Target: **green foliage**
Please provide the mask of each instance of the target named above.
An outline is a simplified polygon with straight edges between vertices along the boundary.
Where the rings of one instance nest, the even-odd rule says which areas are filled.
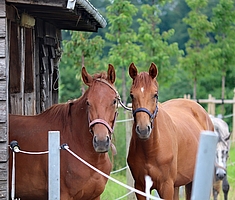
[[[133,17],[137,12],[137,8],[132,4],[128,1],[124,0],[114,0],[107,8],[107,14],[108,22],[110,23],[109,30],[106,34],[106,39],[112,42],[112,44],[109,53],[108,61],[113,64],[120,73],[117,73],[117,80],[116,85],[120,88],[124,104],[127,99],[126,88],[127,84],[127,80],[126,67],[130,65],[131,62],[134,62],[141,58],[140,47],[135,43],[137,39],[136,33],[131,28],[133,21]]]
[[[104,44],[104,40],[99,36],[91,38],[92,33],[72,31],[69,31],[70,37],[67,35],[68,40],[63,40],[63,54],[62,59],[60,65],[60,89],[59,96],[60,102],[64,102],[72,98],[76,98],[80,97],[85,87],[81,81],[81,67],[84,66],[88,68],[89,73],[94,73],[101,70],[102,63],[100,58]]]
[[[196,99],[197,95],[197,85],[198,77],[202,76],[202,75],[211,71],[211,67],[206,64],[207,53],[204,52],[203,49],[209,42],[208,33],[212,31],[214,27],[212,23],[207,19],[209,18],[200,11],[207,5],[207,0],[187,0],[186,2],[191,9],[187,17],[182,20],[189,26],[188,31],[190,38],[186,44],[186,56],[179,59],[179,64],[181,68],[187,71],[193,82],[194,86],[193,94],[193,98]]]
[[[174,34],[173,28],[160,34],[160,30],[158,27],[161,21],[159,17],[160,11],[157,6],[158,5],[153,4],[152,6],[146,4],[141,6],[142,18],[138,19],[138,22],[140,25],[138,32],[138,40],[140,43],[142,51],[144,55],[144,59],[141,59],[140,66],[144,66],[139,70],[147,70],[151,62],[157,63],[160,74],[158,81],[163,84],[173,79],[175,73],[175,69],[174,64],[172,61],[184,53],[178,49],[178,44],[176,43],[169,44],[168,41]]]
[[[85,65],[88,69],[89,73],[93,74],[99,71],[107,70],[108,63],[113,64],[115,68],[117,77],[115,84],[117,89],[121,95],[124,102],[128,100],[128,90],[132,81],[128,74],[128,68],[131,62],[134,62],[140,71],[148,70],[150,63],[154,62],[157,64],[159,71],[158,79],[160,88],[159,93],[159,101],[161,102],[169,99],[181,97],[185,94],[190,94],[192,98],[195,90],[193,85],[196,83],[196,94],[194,98],[206,99],[210,93],[217,99],[221,99],[222,81],[222,76],[226,77],[224,92],[224,99],[232,99],[233,95],[235,66],[234,68],[235,58],[235,38],[234,27],[235,23],[234,0],[182,0],[172,1],[167,3],[163,1],[159,4],[154,1],[145,1],[132,0],[134,1],[116,0],[112,1],[106,0],[98,1],[90,0],[94,4],[106,19],[108,23],[107,27],[103,29],[99,29],[99,33],[64,32],[63,55],[60,65],[60,102],[64,102],[70,99],[79,97],[84,89],[84,86],[81,80],[81,66]],[[114,156],[113,165],[113,170],[118,170],[126,165],[126,136],[125,123],[117,123],[114,134],[114,143],[117,149],[118,154]],[[114,199],[127,193],[126,189],[109,180],[101,199]],[[224,106],[225,111],[224,115],[232,113],[232,105],[220,105],[216,107],[216,114],[221,113],[221,107]],[[120,174],[111,175],[125,184],[125,171]],[[120,108],[118,119],[124,119],[124,114]],[[235,167],[231,165],[228,169],[228,173],[231,174]],[[225,120],[231,128],[231,118],[226,118]],[[234,146],[229,158],[234,159]],[[234,181],[230,177],[229,182],[234,186]],[[179,50],[178,46],[185,52],[184,54]]]
[[[234,64],[234,14],[234,4],[233,0],[193,0],[161,1],[161,3],[154,1],[112,1],[106,0],[98,1],[90,0],[94,4],[106,19],[108,23],[107,27],[103,29],[99,29],[99,33],[84,33],[78,32],[74,34],[72,39],[72,32],[65,32],[63,46],[64,52],[60,66],[60,101],[67,101],[67,99],[78,97],[84,88],[80,76],[80,69],[82,65],[85,65],[90,73],[96,73],[97,71],[106,70],[109,63],[113,64],[116,70],[117,79],[115,84],[124,102],[129,100],[128,89],[130,88],[131,80],[128,74],[128,68],[131,62],[134,62],[140,71],[147,70],[151,62],[155,62],[158,66],[159,72],[158,80],[160,85],[159,98],[161,102],[173,98],[182,97],[185,93],[190,94],[193,98],[194,88],[194,83],[197,82],[196,94],[196,98],[207,98],[209,93],[217,98],[221,98],[222,76],[226,76],[224,92],[224,98],[233,98],[234,78],[235,71]],[[181,57],[182,53],[178,48],[185,50],[185,56]],[[227,113],[232,109],[225,107]],[[95,36],[99,36],[94,40]]]

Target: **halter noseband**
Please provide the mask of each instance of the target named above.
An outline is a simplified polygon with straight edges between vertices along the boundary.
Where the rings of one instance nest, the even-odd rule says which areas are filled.
[[[114,129],[115,122],[118,115],[118,111],[116,111],[114,115],[114,119],[113,122],[112,127],[107,123],[109,122],[104,121],[106,120],[100,119],[99,118],[92,120],[94,121],[90,121],[89,114],[88,115],[89,128],[91,133],[92,133],[92,126],[94,126],[94,125],[99,123],[100,124],[104,124],[102,125],[106,126],[110,133],[111,134],[113,133]],[[119,100],[119,95],[118,93],[112,85],[105,80],[103,79],[98,78],[98,79],[95,80],[103,83],[107,85],[114,91],[116,95],[116,99],[118,100],[117,103]],[[118,108],[118,105],[117,106]]]
[[[157,114],[158,110],[158,97],[156,97],[156,107],[152,115],[151,113],[148,109],[141,107],[134,110],[133,111],[133,115],[135,118],[136,114],[136,113],[140,112],[144,112],[148,114],[150,118],[151,126],[152,128],[152,125],[153,121]]]

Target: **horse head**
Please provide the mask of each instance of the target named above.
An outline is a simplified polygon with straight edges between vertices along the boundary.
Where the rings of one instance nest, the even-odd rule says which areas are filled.
[[[89,87],[86,100],[87,107],[88,113],[87,112],[88,118],[90,131],[93,136],[93,146],[96,152],[103,153],[107,152],[111,144],[111,135],[112,135],[117,113],[118,100],[117,99],[117,92],[113,85],[115,81],[115,71],[113,66],[110,63],[107,73],[102,73],[98,76],[92,76],[86,72],[85,66],[82,69],[82,78],[85,84]]]
[[[226,175],[227,161],[229,155],[230,143],[230,137],[231,133],[229,132],[229,128],[227,123],[221,119],[210,115],[210,117],[214,126],[214,132],[216,132],[218,134],[219,138],[219,140],[217,144],[216,154],[215,163],[215,173],[216,179],[222,180]]]
[[[221,141],[220,140],[217,144],[216,156],[215,163],[216,161],[215,167],[215,171],[216,179],[222,180],[226,175],[227,162],[228,154],[228,149],[226,145]]]
[[[157,114],[158,110],[158,84],[156,80],[157,74],[158,74],[158,70],[155,64],[151,63],[149,70],[149,73],[143,72],[138,74],[137,68],[135,66],[133,62],[129,67],[129,74],[133,81],[132,84],[130,92],[130,96],[132,100],[132,104],[133,114],[136,126],[136,132],[139,138],[142,139],[148,139],[152,131],[153,125],[153,121]]]

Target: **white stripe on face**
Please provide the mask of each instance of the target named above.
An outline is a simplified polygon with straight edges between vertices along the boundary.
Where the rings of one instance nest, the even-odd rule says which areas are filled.
[[[144,90],[144,87],[141,87],[141,91],[143,94]]]

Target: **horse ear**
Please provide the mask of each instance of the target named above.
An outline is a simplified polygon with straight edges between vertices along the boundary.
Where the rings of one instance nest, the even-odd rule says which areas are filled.
[[[130,77],[134,80],[136,77],[138,73],[138,71],[135,65],[133,64],[135,63],[131,63],[129,67],[129,73]]]
[[[82,68],[82,77],[83,81],[86,85],[91,86],[91,84],[93,80],[92,76],[89,74],[87,72],[84,66]]]
[[[152,62],[149,69],[149,74],[152,78],[153,80],[156,76],[157,77],[158,74],[158,70],[156,65]]]
[[[109,67],[107,72],[108,80],[113,84],[115,81],[116,75],[115,74],[115,70],[113,66],[114,65],[109,64]]]

